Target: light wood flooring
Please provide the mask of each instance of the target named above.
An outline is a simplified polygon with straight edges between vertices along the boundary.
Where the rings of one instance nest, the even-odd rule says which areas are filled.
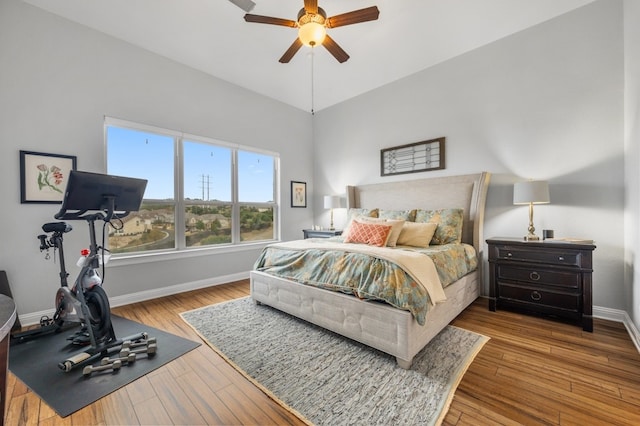
[[[603,320],[595,320],[593,333],[582,332],[581,328],[552,321],[503,311],[488,312],[486,299],[479,299],[453,322],[457,326],[492,337],[475,359],[459,385],[444,424],[449,425],[552,424],[575,425],[640,425],[640,356],[622,324]],[[62,419],[13,375],[9,374],[5,425],[165,425],[169,424],[298,425],[303,424],[298,418],[282,408],[244,378],[204,343],[198,348],[75,413]],[[248,281],[241,281],[111,309],[115,314],[195,340],[198,336],[179,317],[180,312],[248,295]]]

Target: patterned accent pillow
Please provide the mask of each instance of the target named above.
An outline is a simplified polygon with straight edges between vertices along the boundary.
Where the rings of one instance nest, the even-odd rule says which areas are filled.
[[[405,222],[397,241],[397,245],[427,248],[430,244],[434,234],[438,225],[432,222],[425,223]]]
[[[353,220],[347,234],[344,239],[344,243],[361,243],[380,247],[384,247],[386,244],[390,234],[392,226],[383,224],[358,222],[358,220]]]
[[[422,223],[432,222],[438,224],[430,244],[439,245],[454,243],[460,243],[462,237],[463,215],[463,209],[455,208],[450,209],[428,210],[417,209],[415,222]]]
[[[378,218],[365,217],[361,217],[357,219],[359,222],[384,224],[392,226],[386,245],[390,247],[395,247],[397,243],[398,238],[403,228],[405,220],[398,220]]]
[[[378,213],[378,218],[391,219],[402,220],[414,222],[415,221],[416,209],[408,210],[386,210],[380,209]]]
[[[350,208],[347,213],[347,218],[345,227],[343,229],[343,235],[347,233],[353,219],[363,217],[371,217],[375,218],[378,217],[378,208],[372,209]]]

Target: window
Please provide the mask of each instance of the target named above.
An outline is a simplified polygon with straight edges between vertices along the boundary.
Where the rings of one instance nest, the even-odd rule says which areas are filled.
[[[181,250],[276,239],[277,207],[277,178],[278,156],[271,153],[258,152],[205,138],[184,135],[176,132],[106,118],[105,127],[108,174],[141,178],[148,180],[141,209],[114,223],[109,232],[109,248],[114,253],[147,252],[161,250]]]

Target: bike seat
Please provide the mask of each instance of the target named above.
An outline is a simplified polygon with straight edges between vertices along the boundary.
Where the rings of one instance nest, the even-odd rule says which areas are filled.
[[[43,231],[48,233],[51,232],[57,232],[66,233],[71,231],[72,230],[72,226],[71,225],[66,223],[67,222],[50,222],[52,223],[47,223],[42,226]]]

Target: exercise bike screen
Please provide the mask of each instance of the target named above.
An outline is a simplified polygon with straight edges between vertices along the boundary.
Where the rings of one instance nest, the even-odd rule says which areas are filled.
[[[109,208],[109,199],[114,198],[114,211],[139,211],[147,184],[147,180],[135,178],[110,175],[88,172],[72,170],[66,188],[61,210],[104,210]]]

